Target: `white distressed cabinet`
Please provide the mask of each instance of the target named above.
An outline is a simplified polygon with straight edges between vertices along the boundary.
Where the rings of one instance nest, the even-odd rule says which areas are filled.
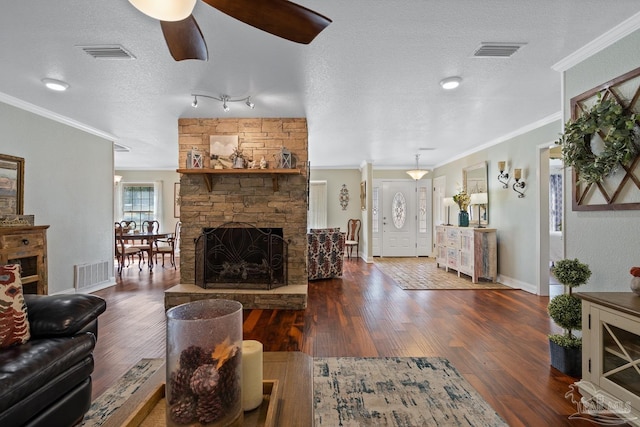
[[[497,244],[496,229],[488,228],[478,228],[447,226],[436,226],[436,262],[438,267],[442,266],[447,270],[452,269],[457,271],[458,275],[463,274],[470,276],[473,283],[477,283],[480,278],[488,279],[494,282],[497,280]]]
[[[640,296],[630,292],[596,292],[592,293],[575,293],[582,301],[582,380],[577,384],[586,404],[591,400],[606,405],[608,409],[629,421],[632,425],[640,425]]]

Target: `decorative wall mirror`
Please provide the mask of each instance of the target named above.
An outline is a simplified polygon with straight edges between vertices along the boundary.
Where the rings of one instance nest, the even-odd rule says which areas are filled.
[[[469,166],[463,169],[463,183],[464,189],[471,197],[471,204],[469,208],[470,220],[470,226],[478,226],[478,224],[485,226],[488,224],[488,182],[487,161]],[[474,202],[481,204],[474,204]],[[478,223],[478,216],[480,220]]]
[[[0,215],[23,215],[24,173],[24,160],[23,158],[0,154]]]

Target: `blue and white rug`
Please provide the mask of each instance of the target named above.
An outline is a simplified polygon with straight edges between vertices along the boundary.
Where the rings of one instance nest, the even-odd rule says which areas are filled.
[[[394,426],[400,427],[445,426],[475,426],[479,427],[508,426],[505,422],[458,372],[447,359],[434,357],[426,358],[364,358],[343,357],[339,358],[314,358],[314,415],[316,427]]]

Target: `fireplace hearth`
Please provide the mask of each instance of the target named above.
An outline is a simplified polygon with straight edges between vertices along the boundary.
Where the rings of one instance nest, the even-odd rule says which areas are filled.
[[[223,288],[246,289],[271,289],[287,285],[287,242],[283,239],[283,228],[259,228],[247,223],[231,222],[214,228],[203,228],[202,233],[196,240],[195,259],[195,284],[205,289],[219,289]]]

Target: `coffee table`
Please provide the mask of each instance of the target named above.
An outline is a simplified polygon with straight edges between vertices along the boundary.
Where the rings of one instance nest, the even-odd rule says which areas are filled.
[[[263,376],[265,380],[277,380],[278,386],[278,399],[274,425],[281,426],[287,425],[294,426],[313,426],[313,366],[311,357],[301,352],[264,352],[263,357]],[[118,410],[113,413],[103,425],[103,427],[118,427],[140,425],[132,418],[138,412],[165,381],[166,368],[162,367],[145,382]],[[263,425],[257,418],[256,410],[245,413],[245,426]]]

